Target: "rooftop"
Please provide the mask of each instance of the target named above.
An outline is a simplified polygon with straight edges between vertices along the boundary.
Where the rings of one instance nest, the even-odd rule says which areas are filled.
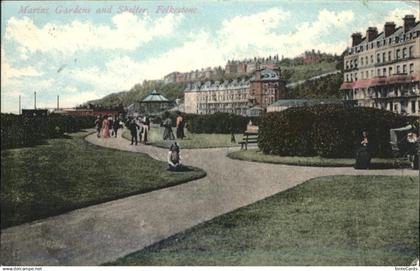
[[[168,102],[170,101],[155,90],[153,90],[150,94],[143,99],[142,102]]]
[[[269,106],[269,107],[276,106],[301,106],[305,105],[310,106],[321,104],[335,104],[342,103],[342,100],[324,99],[282,99],[277,101],[270,105]]]

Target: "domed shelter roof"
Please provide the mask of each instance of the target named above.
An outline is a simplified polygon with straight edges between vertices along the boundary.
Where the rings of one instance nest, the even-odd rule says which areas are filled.
[[[265,69],[261,71],[261,80],[278,80],[279,78],[276,72],[270,69]]]
[[[150,94],[143,99],[142,102],[169,102],[169,100],[165,97],[163,96],[155,90],[153,90]]]

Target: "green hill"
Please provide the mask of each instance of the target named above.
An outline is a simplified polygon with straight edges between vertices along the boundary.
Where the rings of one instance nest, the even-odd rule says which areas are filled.
[[[309,98],[324,99],[342,99],[342,93],[339,89],[343,81],[343,77],[342,73],[337,73],[335,74],[327,75],[327,76],[313,80],[309,80],[293,88],[288,88],[288,98],[291,99]]]
[[[145,81],[142,83],[136,84],[128,91],[110,94],[100,99],[85,103],[85,105],[92,104],[104,107],[110,107],[122,105],[127,106],[137,101],[141,100],[154,89],[156,90],[169,99],[173,100],[178,98],[183,99],[183,91],[186,87],[187,83],[174,83],[166,84],[162,81]],[[300,61],[287,59],[280,61],[280,67],[282,76],[286,81],[287,83],[291,83],[309,79],[309,78],[336,70],[336,67],[340,66],[340,57],[335,57],[308,64],[305,64]],[[297,91],[294,89],[292,96],[295,97],[304,97],[303,94],[311,93],[310,97],[320,95],[320,98],[330,97],[338,81],[328,82],[328,78],[326,79],[314,80],[314,81],[299,87]],[[217,80],[233,79],[235,77],[230,75],[219,74],[218,78],[213,78]],[[322,83],[320,87],[315,86],[318,82]],[[306,90],[310,87],[313,91]],[[326,93],[323,93],[323,89],[326,89]]]

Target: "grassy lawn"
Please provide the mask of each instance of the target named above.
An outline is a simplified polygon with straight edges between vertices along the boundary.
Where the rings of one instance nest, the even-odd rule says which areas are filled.
[[[237,151],[229,153],[228,156],[229,158],[249,161],[279,164],[306,166],[329,167],[352,167],[355,163],[355,159],[349,159],[345,158],[341,159],[334,158],[310,157],[287,156],[269,155],[263,154],[260,150],[256,149],[250,149],[246,151]],[[371,162],[372,168],[380,169],[393,168],[395,167],[395,159],[389,159],[373,158]],[[406,164],[400,164],[399,167],[408,167],[411,165],[408,163]]]
[[[333,176],[313,179],[294,188],[201,224],[137,252],[115,261],[111,265],[298,265],[409,265],[419,253],[419,179],[415,177],[357,176]]]
[[[1,152],[1,227],[3,228],[62,213],[74,209],[131,195],[150,191],[182,183],[205,176],[205,172],[195,167],[186,172],[168,172],[166,163],[155,160],[144,154],[126,152],[98,147],[86,142],[84,138],[88,132],[82,132],[71,135],[67,138],[49,140],[47,144],[34,147],[6,150]]]
[[[241,146],[237,143],[231,143],[231,134],[194,134],[189,132],[185,129],[186,138],[181,140],[175,139],[181,148],[188,149],[204,148],[225,147],[236,147]],[[163,141],[163,128],[151,128],[149,135],[149,143],[154,146],[165,148],[169,148],[172,143],[171,141]],[[127,139],[131,140],[130,132],[126,129],[123,133],[123,137]],[[242,134],[236,134],[235,137],[237,142],[242,140]],[[176,128],[173,128],[174,135],[176,132]]]
[[[281,66],[282,69],[293,71],[290,79],[289,80],[290,84],[292,82],[296,82],[301,80],[305,80],[318,75],[334,71],[336,68],[336,62],[330,62],[332,63],[324,62],[318,62],[314,63],[302,65],[290,66]]]

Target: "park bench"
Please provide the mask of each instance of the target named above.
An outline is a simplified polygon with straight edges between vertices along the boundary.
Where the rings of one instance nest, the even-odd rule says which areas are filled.
[[[248,144],[257,143],[258,143],[258,129],[246,129],[248,130],[244,132],[242,141],[237,142],[240,144],[241,144],[241,150],[243,149],[247,150]]]

